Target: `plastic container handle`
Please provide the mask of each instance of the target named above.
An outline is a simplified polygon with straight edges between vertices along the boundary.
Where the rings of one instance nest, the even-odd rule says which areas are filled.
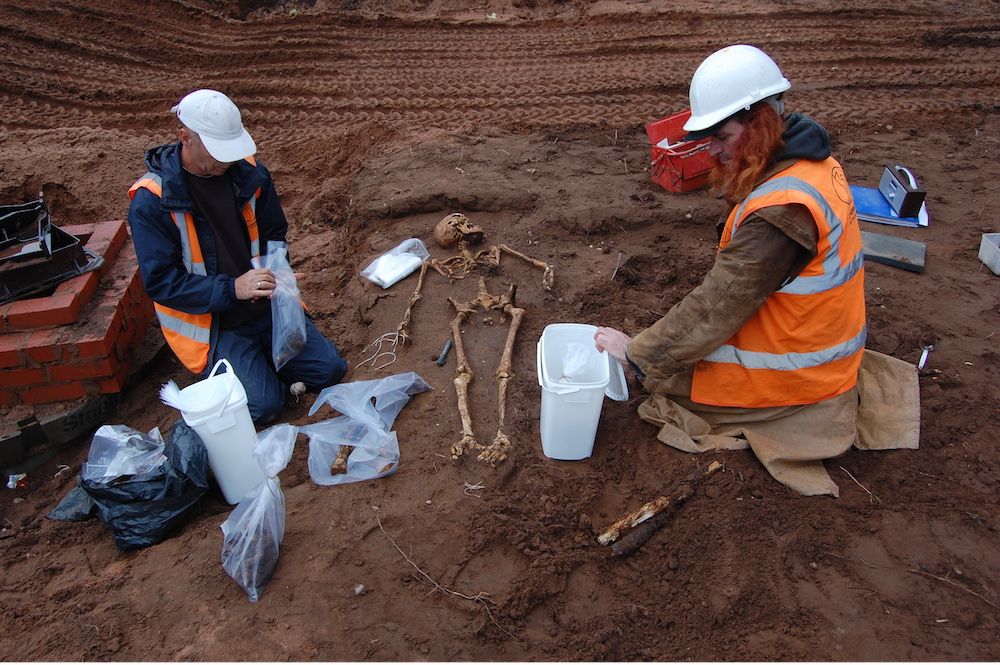
[[[217,413],[212,417],[217,418],[224,412],[230,401],[233,393],[233,382],[235,378],[234,370],[227,359],[221,358],[215,365],[206,380],[215,376],[218,369],[223,363],[227,368],[226,379],[228,384],[226,398],[222,403],[221,407]]]
[[[536,367],[537,379],[539,386],[545,388],[542,379],[541,346],[540,341],[536,343]]]

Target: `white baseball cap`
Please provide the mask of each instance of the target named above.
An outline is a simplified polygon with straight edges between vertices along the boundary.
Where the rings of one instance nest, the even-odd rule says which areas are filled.
[[[201,89],[190,93],[171,109],[185,127],[198,134],[204,146],[212,157],[221,162],[235,162],[250,156],[257,152],[255,142],[242,124],[240,110],[227,96],[220,92],[208,89]]]

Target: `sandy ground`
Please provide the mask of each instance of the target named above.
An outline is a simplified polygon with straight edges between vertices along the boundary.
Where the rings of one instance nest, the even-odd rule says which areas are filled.
[[[236,99],[276,181],[291,223],[292,263],[308,275],[300,285],[318,323],[352,361],[351,380],[416,370],[434,389],[413,399],[395,423],[403,457],[396,475],[332,489],[310,482],[303,439],[281,479],[287,503],[287,529],[276,574],[258,604],[252,604],[220,567],[221,524],[230,509],[213,489],[177,535],[149,549],[122,554],[100,522],[64,523],[43,517],[75,483],[57,464],[77,469],[88,453],[85,441],[34,472],[28,489],[0,493],[0,652],[16,660],[991,660],[1000,658],[998,374],[999,281],[976,259],[981,233],[996,231],[1000,142],[1000,45],[995,2],[860,2],[832,10],[827,2],[456,1],[275,3],[183,0],[140,3],[16,0],[0,7],[0,199],[16,203],[44,190],[56,223],[122,218],[146,148],[173,137],[169,105],[190,89],[215,86]],[[702,57],[726,43],[752,42],[771,53],[794,84],[787,103],[826,124],[851,182],[875,187],[885,162],[908,164],[928,191],[929,228],[907,229],[865,224],[865,229],[927,243],[927,270],[922,275],[869,263],[866,276],[871,348],[915,363],[924,343],[936,345],[928,366],[941,373],[921,378],[922,433],[919,451],[852,452],[827,464],[841,498],[803,498],[774,482],[746,450],[711,456],[726,464],[638,554],[618,560],[595,541],[595,532],[709,460],[665,448],[635,414],[640,386],[629,403],[606,403],[592,458],[560,463],[543,457],[538,434],[540,403],[534,347],[546,323],[607,323],[634,332],[649,324],[699,282],[713,260],[714,224],[725,206],[706,192],[674,196],[649,181],[645,123],[685,107],[688,78]],[[555,265],[555,289],[544,291],[537,271],[512,257],[484,278],[494,294],[517,283],[518,304],[528,310],[513,356],[515,378],[504,427],[514,443],[509,460],[494,469],[469,457],[453,463],[447,453],[461,431],[453,391],[454,357],[442,368],[429,361],[448,337],[449,297],[470,299],[477,284],[429,275],[412,323],[413,342],[388,369],[357,368],[366,344],[398,324],[415,278],[384,291],[357,276],[367,262],[405,237],[422,237],[439,259],[450,254],[431,245],[431,226],[453,210],[466,213],[488,236]],[[472,408],[477,435],[488,442],[497,426],[494,373],[506,327],[475,317],[464,330],[473,366]],[[192,381],[166,352],[121,400],[112,422],[167,431],[178,415],[156,399],[165,380]],[[306,416],[310,398],[287,413],[289,422],[304,423],[333,415]]]

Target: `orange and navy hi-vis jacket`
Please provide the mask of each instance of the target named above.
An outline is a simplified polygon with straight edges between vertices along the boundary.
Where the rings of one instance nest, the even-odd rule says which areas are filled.
[[[803,204],[811,213],[819,230],[817,253],[797,277],[770,295],[756,313],[724,344],[694,366],[691,400],[705,404],[750,408],[810,404],[842,394],[855,386],[866,339],[866,321],[863,282],[863,245],[854,204],[842,167],[832,157],[821,161],[802,160],[768,178],[729,214],[720,242],[720,252],[751,214],[770,205]]]
[[[130,188],[129,220],[144,285],[152,300],[166,341],[182,363],[194,373],[200,373],[206,368],[217,333],[217,319],[212,312],[230,308],[236,304],[234,281],[230,276],[216,274],[216,258],[213,232],[203,223],[197,223],[192,203],[186,196],[186,186],[180,184],[179,150],[177,145],[154,149],[147,157],[147,163],[153,167]],[[230,170],[236,188],[242,216],[247,228],[252,265],[259,267],[264,238],[258,225],[259,203],[263,192],[274,200],[268,204],[267,244],[283,244],[287,225],[268,172],[251,158]],[[140,199],[137,194],[141,191],[149,193]]]

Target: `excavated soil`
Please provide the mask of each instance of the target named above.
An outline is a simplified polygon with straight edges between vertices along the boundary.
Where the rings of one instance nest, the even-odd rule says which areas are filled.
[[[143,172],[142,152],[176,134],[169,106],[197,86],[222,89],[240,103],[289,215],[292,258],[316,321],[352,361],[352,381],[413,369],[434,388],[412,400],[395,422],[402,455],[397,473],[384,479],[337,487],[317,487],[308,476],[303,438],[282,478],[288,522],[277,571],[259,602],[252,605],[220,566],[221,523],[231,511],[215,488],[174,536],[145,550],[120,553],[100,521],[56,522],[44,517],[71,488],[89,445],[85,439],[31,473],[27,490],[1,490],[0,652],[15,660],[989,660],[1000,659],[1000,483],[999,280],[976,258],[982,232],[998,232],[1000,134],[1000,32],[996,1],[859,1],[842,8],[815,0],[761,2],[516,0],[351,0],[309,3],[217,0],[88,1],[10,0],[0,8],[0,199],[15,203],[45,192],[57,225],[125,216],[128,186]],[[886,162],[908,164],[928,192],[929,228],[911,229],[865,224],[865,229],[927,243],[927,269],[922,275],[868,262],[869,347],[911,362],[934,343],[921,388],[921,444],[919,450],[850,453],[826,464],[841,498],[802,498],[772,480],[747,450],[699,457],[666,448],[635,414],[641,388],[625,403],[606,402],[592,458],[578,462],[551,461],[541,453],[535,343],[549,322],[584,322],[640,331],[698,283],[713,261],[716,222],[725,206],[706,192],[673,195],[650,181],[644,124],[685,107],[688,80],[701,58],[726,43],[763,46],[794,82],[787,103],[826,124],[851,182],[875,187]],[[412,340],[387,369],[358,368],[367,343],[398,325],[416,278],[383,290],[357,275],[368,261],[406,237],[421,237],[439,259],[450,255],[432,244],[432,224],[456,210],[486,228],[488,244],[503,243],[555,265],[555,288],[545,292],[539,271],[511,256],[484,279],[493,294],[517,284],[517,303],[527,311],[513,355],[514,380],[504,426],[513,443],[509,459],[496,467],[448,454],[461,429],[453,392],[454,353],[443,368],[431,362],[447,338],[452,311],[445,298],[473,298],[478,275],[453,283],[431,272],[413,314]],[[632,557],[613,558],[594,533],[714,458],[725,464],[661,531]],[[470,397],[477,437],[488,442],[498,426],[494,373],[506,332],[504,321],[476,316],[463,329],[476,376]],[[164,381],[192,382],[169,353],[160,353],[119,403],[109,423],[167,432],[179,415],[156,397]],[[308,418],[309,398],[286,414],[297,425],[331,416],[329,410]]]

